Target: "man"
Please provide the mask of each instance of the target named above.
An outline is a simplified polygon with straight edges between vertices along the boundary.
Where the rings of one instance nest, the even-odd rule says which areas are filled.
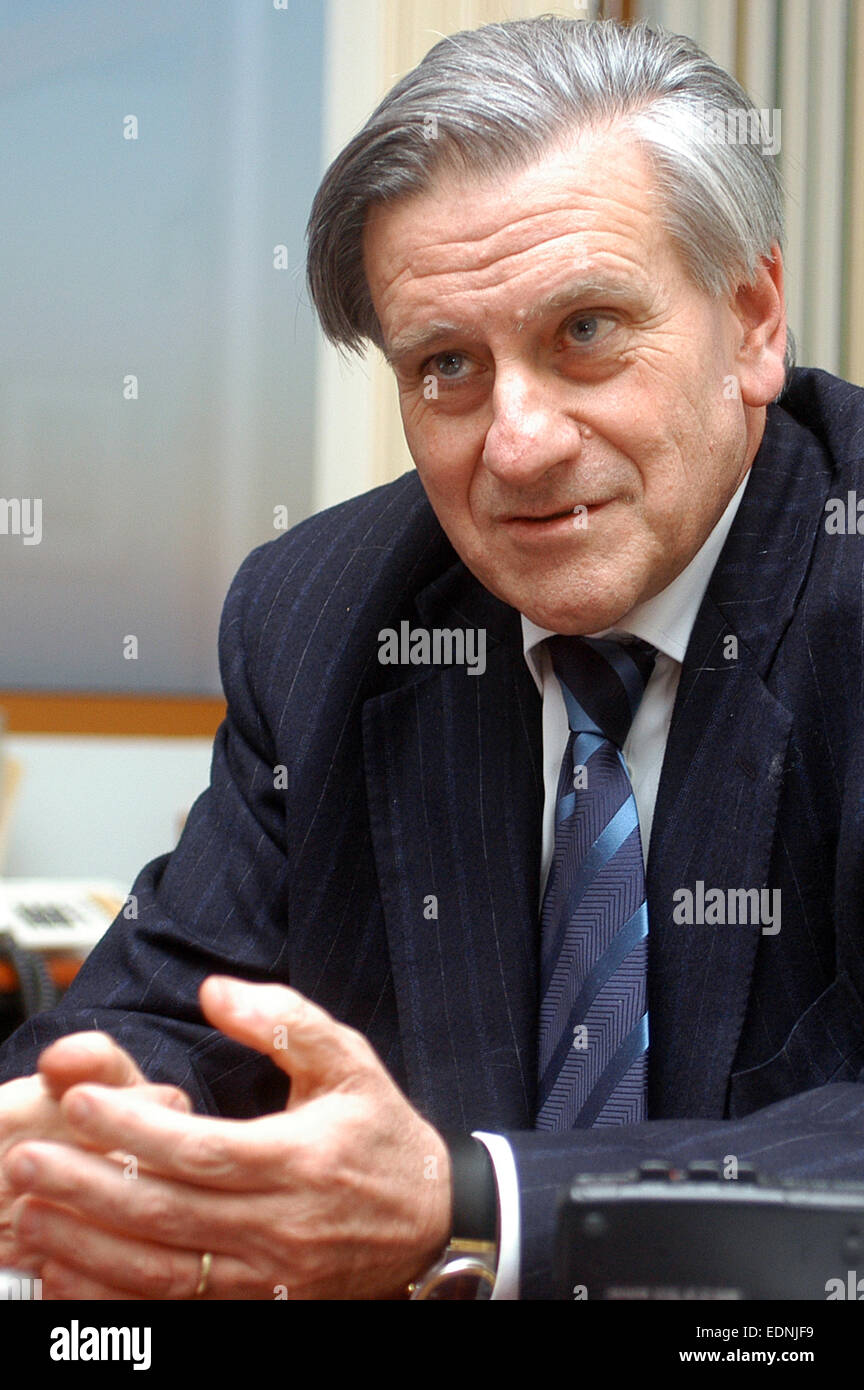
[[[549,19],[490,28],[443,41],[390,95],[327,174],[310,220],[310,282],[326,331],[349,347],[370,336],[392,361],[416,473],[314,519],[247,559],[227,600],[220,642],[229,716],[215,743],[212,790],[197,803],[176,854],[147,867],[133,888],[138,922],[117,922],[57,1011],[22,1029],[5,1049],[6,1076],[39,1071],[0,1090],[9,1255],[41,1264],[46,1293],[79,1297],[395,1296],[424,1275],[462,1222],[463,1134],[495,1165],[497,1296],[549,1297],[556,1190],[574,1172],[629,1170],[643,1158],[753,1160],[765,1173],[864,1177],[861,651],[860,539],[825,529],[825,502],[857,485],[862,393],[820,372],[792,372],[788,387],[777,176],[759,148],[720,145],[704,113],[746,104],[744,93],[685,39]],[[586,653],[624,678],[634,718],[614,736],[582,718],[566,662]],[[578,855],[566,837],[594,812],[595,752],[617,779],[618,811]],[[619,963],[600,980],[601,957],[575,969],[591,931],[571,903],[570,871]],[[484,661],[428,665],[435,635],[461,631]],[[601,1032],[587,1000],[610,990],[608,1015],[632,1013],[621,1035]],[[633,813],[607,861],[596,849]]]

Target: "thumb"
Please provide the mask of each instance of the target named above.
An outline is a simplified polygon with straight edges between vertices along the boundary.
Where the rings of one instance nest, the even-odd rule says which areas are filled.
[[[46,1048],[40,1055],[38,1067],[48,1093],[57,1101],[73,1085],[83,1082],[122,1087],[144,1083],[145,1079],[134,1060],[107,1034],[93,1031],[68,1035],[57,1040]]]
[[[376,1060],[371,1046],[361,1034],[337,1021],[326,1011],[292,988],[270,984],[255,984],[226,977],[212,976],[205,981],[200,990],[201,1007],[208,1020],[227,1035],[269,1056],[279,1068],[292,1076],[291,1104],[336,1087],[354,1078]]]

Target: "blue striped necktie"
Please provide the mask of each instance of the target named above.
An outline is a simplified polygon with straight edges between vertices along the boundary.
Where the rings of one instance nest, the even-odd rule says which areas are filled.
[[[543,1130],[636,1123],[644,1118],[648,1047],[647,988],[647,910],[642,849],[635,799],[621,751],[653,667],[656,650],[638,639],[629,643],[597,638],[553,637],[546,642],[565,698],[570,730],[557,789],[555,848],[541,911],[541,965],[538,1105],[536,1127]]]

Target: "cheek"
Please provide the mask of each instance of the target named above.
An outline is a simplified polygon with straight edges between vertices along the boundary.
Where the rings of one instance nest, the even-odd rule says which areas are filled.
[[[436,420],[428,415],[415,429],[406,428],[406,437],[420,477],[428,493],[438,499],[445,506],[467,498],[482,467],[483,432],[462,427],[454,429],[451,422]]]
[[[447,470],[436,464],[426,471],[418,469],[425,492],[442,526],[458,550],[464,555],[474,553],[482,525],[478,525],[472,500],[471,477],[462,471]]]

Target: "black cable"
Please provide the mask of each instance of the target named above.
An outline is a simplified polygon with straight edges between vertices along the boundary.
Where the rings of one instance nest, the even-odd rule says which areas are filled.
[[[51,977],[44,959],[41,955],[21,947],[8,932],[0,933],[0,957],[6,957],[17,974],[24,1018],[28,1018],[55,1005],[60,997],[59,991]]]

